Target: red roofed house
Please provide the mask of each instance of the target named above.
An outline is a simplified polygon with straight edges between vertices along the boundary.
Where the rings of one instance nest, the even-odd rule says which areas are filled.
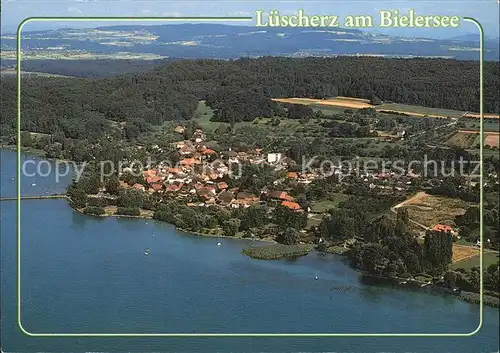
[[[145,189],[145,187],[141,184],[137,183],[133,185],[133,188],[140,191],[144,191]]]
[[[204,188],[205,187],[204,184],[197,182],[199,183],[194,184],[194,188],[197,190],[200,190]]]
[[[183,183],[181,183],[177,185],[174,184],[170,185],[166,185],[165,191],[168,192],[175,192],[179,191],[183,187]]]
[[[173,174],[177,174],[181,173],[181,170],[179,168],[175,168],[171,167],[169,168],[168,168],[167,172]]]
[[[297,211],[303,211],[300,205],[297,203],[289,201],[284,201],[280,204],[292,210]]]
[[[157,174],[157,170],[152,169],[150,170],[143,171],[144,178],[145,177],[149,177],[156,176]]]
[[[280,191],[274,191],[269,193],[268,192],[268,197],[272,199],[275,199],[283,201],[294,201],[294,198],[287,193],[288,192]]]
[[[259,197],[251,193],[244,192],[242,191],[243,192],[238,192],[236,198],[238,199],[242,199],[252,201],[258,201],[259,199]]]
[[[206,149],[202,150],[202,154],[205,155],[211,155],[216,154],[216,151],[213,150],[208,148],[204,148]]]
[[[289,172],[288,174],[288,178],[293,179],[298,179],[298,174],[295,172]]]
[[[217,185],[218,189],[223,190],[227,189],[228,187],[227,183],[225,182],[221,182],[217,183]]]
[[[152,185],[151,183],[151,188],[149,190],[150,193],[155,192],[155,191],[158,192],[162,190],[163,184],[159,183],[153,183]]]
[[[193,158],[185,158],[180,161],[180,163],[181,165],[186,166],[190,166],[200,164],[201,162],[200,160]]]
[[[216,190],[214,186],[204,186],[201,188],[197,188],[197,193],[200,197],[204,197],[205,199],[209,199],[216,195]]]
[[[146,176],[146,181],[148,184],[161,183],[163,180],[163,178],[158,176],[148,176],[147,178]]]
[[[388,179],[392,176],[390,174],[382,172],[379,173],[374,176],[374,179]]]
[[[455,236],[457,235],[457,233],[453,228],[453,227],[446,225],[440,224],[438,224],[434,226],[433,225],[432,230],[435,231],[448,232]]]

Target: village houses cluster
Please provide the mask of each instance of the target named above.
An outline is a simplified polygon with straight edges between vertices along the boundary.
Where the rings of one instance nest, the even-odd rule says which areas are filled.
[[[166,195],[170,198],[185,202],[187,206],[195,207],[206,206],[217,206],[229,208],[246,208],[252,205],[265,202],[271,206],[275,206],[279,204],[297,212],[312,211],[304,210],[288,192],[280,189],[282,182],[287,179],[296,183],[306,185],[325,176],[318,170],[312,169],[300,172],[294,171],[296,162],[289,158],[283,153],[264,153],[262,149],[258,148],[245,152],[238,152],[230,150],[218,152],[206,146],[205,135],[202,130],[198,128],[189,140],[184,140],[172,143],[180,154],[180,162],[174,167],[161,164],[143,171],[144,183],[137,183],[131,186],[124,182],[120,181],[122,188],[131,188],[152,194],[156,193]],[[266,164],[273,167],[277,171],[283,171],[281,179],[275,180],[273,189],[263,188],[258,195],[247,192],[236,187],[229,187],[228,180],[239,177],[234,175],[235,165],[240,167],[245,163],[258,165]],[[402,191],[411,187],[413,180],[421,178],[420,174],[409,171],[403,175],[390,171],[367,172],[356,169],[347,170],[345,166],[336,166],[332,175],[358,175],[360,181],[369,185],[370,190],[374,188]],[[456,237],[456,229],[446,225],[437,224],[433,229],[450,232]],[[185,127],[177,126],[174,131],[183,135]],[[426,189],[426,182],[419,187]]]
[[[272,166],[276,171],[282,170],[286,178],[292,179],[299,183],[308,184],[320,177],[318,174],[312,173],[287,172],[288,168],[296,163],[282,153],[272,153],[264,154],[262,149],[258,148],[245,152],[228,151],[218,152],[206,146],[204,132],[200,129],[196,129],[191,139],[172,143],[180,154],[180,162],[174,167],[160,164],[143,171],[144,183],[137,183],[131,186],[121,180],[120,185],[124,188],[131,188],[152,194],[156,193],[166,195],[173,199],[184,201],[189,206],[209,206],[216,205],[229,208],[246,208],[254,204],[261,203],[264,195],[267,203],[274,205],[280,204],[297,212],[304,212],[302,208],[287,191],[278,190],[279,180],[274,181],[275,190],[262,189],[259,195],[246,192],[236,187],[230,188],[227,182],[230,178],[239,178],[235,170],[241,171],[240,167],[245,163],[258,165],[265,164]],[[184,133],[184,128],[178,125],[174,131],[180,134]]]

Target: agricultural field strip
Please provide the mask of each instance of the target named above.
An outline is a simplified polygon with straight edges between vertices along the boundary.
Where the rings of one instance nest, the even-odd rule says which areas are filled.
[[[365,99],[345,97],[338,97],[333,99],[325,99],[297,98],[273,98],[272,100],[276,102],[294,104],[326,106],[333,106],[338,107],[359,109],[366,108],[375,108],[378,112],[383,111],[406,114],[412,116],[422,117],[426,116],[434,118],[448,118],[450,115],[438,114],[425,111],[435,108],[430,108],[415,106],[408,106],[408,108],[398,104],[384,104],[380,106],[375,106],[369,103],[369,101]],[[449,113],[455,117],[479,118],[479,114],[473,113],[449,110]],[[493,118],[500,119],[500,115],[494,114],[484,114],[484,118]],[[393,108],[397,106],[397,110]]]

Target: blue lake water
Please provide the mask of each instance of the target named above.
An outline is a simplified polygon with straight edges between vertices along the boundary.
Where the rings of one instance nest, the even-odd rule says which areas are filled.
[[[241,249],[252,243],[247,241],[223,239],[220,247],[216,246],[217,239],[194,236],[178,232],[168,224],[147,220],[109,218],[99,219],[73,212],[65,200],[25,200],[21,204],[21,316],[23,327],[33,333],[282,333],[358,332],[401,333],[461,333],[473,331],[479,323],[479,306],[459,301],[452,297],[405,289],[364,284],[360,275],[335,256],[319,256],[315,253],[296,260],[270,261],[253,260],[241,254]],[[25,336],[16,324],[16,202],[5,201],[0,203],[2,284],[1,298],[2,320],[1,327],[2,349],[6,352],[168,352],[338,351],[361,352],[492,352],[498,350],[498,309],[484,307],[484,326],[476,336],[464,338],[156,338],[45,338]],[[72,180],[69,175],[56,184],[55,177],[23,177],[22,182],[22,195],[35,195],[60,192]],[[1,150],[1,196],[15,196],[16,156],[14,152]],[[331,291],[332,286],[349,285],[354,289],[348,292]],[[149,256],[144,255],[144,248],[152,249]],[[320,279],[313,280],[316,270]]]

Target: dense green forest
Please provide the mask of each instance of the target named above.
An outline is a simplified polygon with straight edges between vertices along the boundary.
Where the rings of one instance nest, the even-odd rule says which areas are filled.
[[[163,66],[178,59],[168,59],[145,60],[137,59],[99,59],[77,60],[55,60],[51,59],[43,60],[23,60],[21,66],[22,71],[27,72],[40,72],[52,74],[76,77],[81,77],[98,78],[123,74],[144,72],[160,66]],[[16,60],[2,60],[2,67],[8,67],[15,68]]]
[[[439,59],[386,59],[367,57],[310,58],[300,59],[266,57],[258,59],[241,59],[232,61],[210,60],[188,60],[176,61],[146,72],[107,77],[98,79],[85,78],[25,77],[22,83],[22,129],[42,133],[59,134],[67,138],[94,139],[116,133],[116,124],[123,123],[128,127],[126,137],[133,138],[150,125],[157,125],[169,120],[183,120],[192,118],[198,100],[204,99],[215,112],[214,120],[231,122],[252,120],[256,117],[270,117],[284,114],[283,108],[268,99],[274,97],[303,97],[322,98],[340,95],[399,102],[442,108],[472,111],[479,111],[479,68],[476,62],[459,61]],[[1,123],[4,135],[12,134],[16,119],[16,77],[2,77],[1,88]],[[487,62],[485,66],[485,98],[484,107],[487,112],[499,112],[499,63]]]

